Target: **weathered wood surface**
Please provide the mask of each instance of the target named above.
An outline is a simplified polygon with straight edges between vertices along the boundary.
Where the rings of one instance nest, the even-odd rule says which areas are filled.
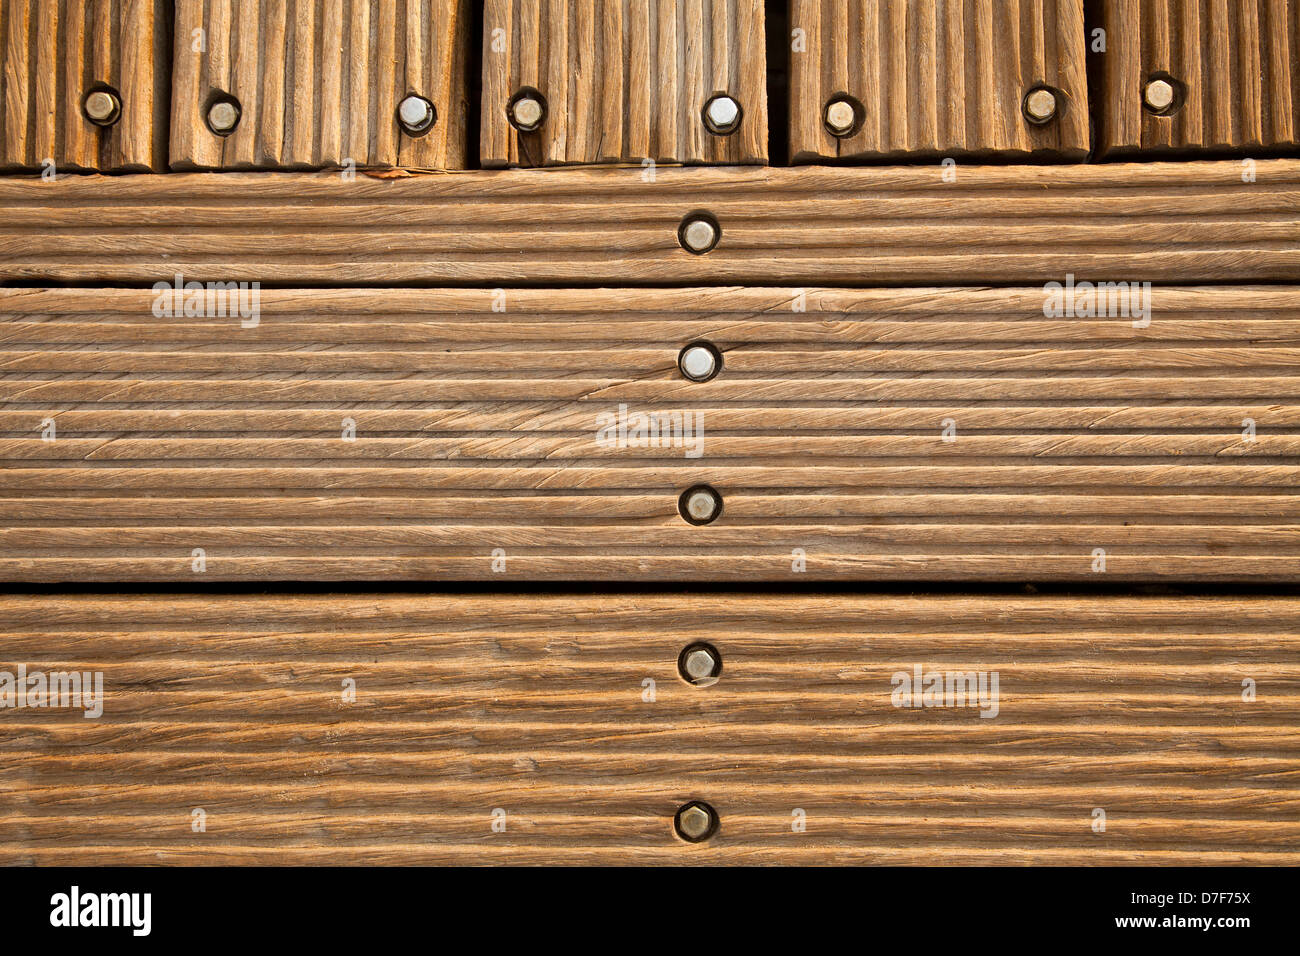
[[[1222,152],[1228,149],[1262,156],[1282,149],[1292,153],[1300,143],[1300,4],[1292,0],[1102,0],[1098,5],[1101,25],[1106,31],[1107,51],[1101,59],[1101,89],[1096,104],[1098,147],[1105,156],[1167,155],[1172,151],[1192,157],[1196,151]],[[1178,106],[1168,115],[1159,115],[1144,107],[1144,88],[1153,76],[1171,78],[1179,88]]]
[[[1152,288],[1148,317],[1090,317],[1047,317],[1042,289],[805,290],[707,289],[534,290],[262,290],[256,328],[230,317],[156,317],[150,290],[0,290],[0,579],[11,581],[478,579],[503,583],[547,579],[696,580],[1300,580],[1300,298],[1295,287]],[[676,367],[680,349],[693,341],[711,341],[723,355],[722,373],[706,383],[687,380]],[[701,482],[723,494],[724,514],[708,526],[689,525],[678,513],[678,496]],[[651,412],[663,423],[656,442],[636,431]]]
[[[769,596],[670,593],[563,596],[2,596],[2,670],[102,672],[103,716],[88,720],[78,708],[0,709],[0,862],[59,864],[659,863],[1300,864],[1300,603],[1293,599],[1146,598]],[[896,673],[912,674],[923,671],[986,673],[985,706],[895,707]],[[724,659],[721,680],[709,687],[688,686],[677,674],[678,653],[695,640],[712,641]],[[716,808],[721,829],[705,844],[685,844],[671,830],[674,809],[693,798]],[[999,674],[996,716],[991,715],[991,672]],[[194,832],[195,809],[205,811],[206,832]],[[493,832],[494,810],[504,811],[505,832]]]
[[[903,159],[995,156],[1080,161],[1090,151],[1083,0],[894,0],[890,2],[830,0],[790,0],[790,152],[794,162],[816,162],[828,159]],[[823,122],[826,105],[837,94],[851,95],[865,108],[859,131],[843,139],[832,134]],[[1057,116],[1042,126],[1029,122],[1021,108],[1026,93],[1042,85],[1057,93]]]
[[[525,283],[688,283],[942,285],[1086,280],[1199,282],[1300,279],[1300,161],[1281,159],[1259,163],[1250,182],[1238,162],[1080,166],[959,167],[956,183],[944,183],[942,168],[660,168],[650,183],[640,168],[479,171],[384,180],[287,173],[176,174],[154,177],[67,177],[54,184],[13,178],[0,180],[0,280],[152,283],[182,272],[188,279],[260,281],[266,285],[444,283],[498,286]],[[710,253],[696,256],[682,248],[677,234],[684,217],[702,210],[718,217],[722,239]]]
[[[486,0],[484,17],[481,161],[485,167],[538,166],[644,160],[669,163],[761,163],[767,160],[768,122],[763,0],[585,0],[575,3],[541,0]],[[524,87],[540,91],[549,108],[545,122],[535,132],[521,132],[511,125],[506,111],[512,97]],[[701,119],[707,99],[718,92],[730,95],[741,105],[742,117],[737,131],[723,136],[711,134]]]
[[[167,135],[168,4],[154,1],[121,3],[101,0],[0,0],[0,46],[3,50],[3,66],[0,70],[0,170],[40,170],[49,160],[60,170],[140,171],[165,169],[167,160]],[[120,118],[111,127],[96,126],[82,111],[86,95],[101,89],[112,89],[121,103]]]
[[[468,84],[466,73],[470,10],[466,0],[178,0],[172,100],[171,162],[177,168],[300,168],[347,165],[459,168],[465,164]],[[408,93],[422,96],[435,106],[437,118],[430,130],[419,137],[406,135],[397,121],[398,104]],[[234,95],[243,111],[239,126],[227,138],[215,134],[204,119],[214,96]],[[203,50],[195,50],[197,30],[204,38]]]

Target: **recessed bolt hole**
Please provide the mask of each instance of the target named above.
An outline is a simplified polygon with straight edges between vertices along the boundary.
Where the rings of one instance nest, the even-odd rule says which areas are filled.
[[[722,668],[721,655],[713,645],[705,643],[696,643],[688,646],[679,654],[678,663],[679,674],[686,682],[699,687],[709,686],[717,682]]]
[[[712,250],[720,241],[721,229],[716,219],[706,213],[693,213],[684,218],[679,226],[678,235],[680,245],[687,251],[697,255],[702,255]]]
[[[741,123],[742,111],[738,102],[728,94],[720,93],[714,95],[706,102],[702,111],[702,116],[705,127],[714,135],[725,136],[737,131]]]
[[[697,843],[705,841],[712,837],[718,829],[719,821],[717,813],[709,804],[698,801],[692,801],[679,808],[675,816],[675,829],[679,837],[688,842]]]
[[[512,126],[521,132],[534,132],[544,123],[547,113],[547,105],[545,97],[534,88],[523,88],[513,96],[507,106],[507,117]]]
[[[708,485],[697,485],[684,492],[679,499],[679,511],[684,520],[695,525],[707,524],[715,520],[722,513],[723,501],[718,492]]]
[[[700,342],[689,345],[680,352],[678,361],[679,369],[686,379],[696,382],[703,382],[714,378],[722,368],[722,358],[720,352],[709,343]]]

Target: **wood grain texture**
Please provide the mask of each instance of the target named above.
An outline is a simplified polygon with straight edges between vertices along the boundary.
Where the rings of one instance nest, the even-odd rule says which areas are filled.
[[[171,162],[176,169],[311,168],[345,165],[462,168],[466,158],[468,84],[466,73],[470,10],[466,0],[178,0],[172,107]],[[417,137],[406,134],[397,121],[397,106],[408,93],[423,96],[434,105],[437,119],[430,131]],[[230,136],[217,136],[206,124],[208,106],[220,95],[234,95],[243,110],[240,124]],[[194,50],[195,31],[204,31],[206,49]]]
[[[842,159],[914,159],[944,157],[1007,157],[1079,161],[1089,153],[1089,130],[1083,2],[1079,0],[790,0],[790,150],[794,163]],[[853,96],[865,109],[857,133],[842,139],[831,134],[824,123],[825,105],[837,94]],[[1040,85],[1057,92],[1057,117],[1042,127],[1029,122],[1022,111],[1023,96]]]
[[[10,864],[831,863],[948,864],[1300,864],[1300,604],[1295,599],[801,596],[618,593],[582,596],[2,596],[0,610],[7,627],[0,670],[102,672],[103,717],[88,720],[77,709],[0,709],[0,862]],[[923,670],[998,673],[997,714],[984,707],[894,707],[895,677]],[[677,676],[678,652],[696,639],[713,641],[723,658],[721,679],[710,687],[691,687]],[[688,845],[672,834],[673,811],[693,798],[716,808],[721,829],[705,844]],[[206,811],[206,832],[192,831],[193,809]],[[495,809],[505,811],[505,832],[491,831]],[[804,833],[791,829],[796,808],[807,815]],[[1093,831],[1095,808],[1106,811],[1105,832]],[[1242,700],[1244,680],[1255,681],[1255,700]],[[348,679],[355,681],[355,702],[341,699]]]
[[[155,317],[149,290],[0,290],[0,579],[14,581],[311,580],[812,580],[1300,580],[1300,289],[1284,287],[1153,288],[1148,328],[1124,318],[1045,317],[1042,289],[805,290],[802,313],[789,290],[718,289],[520,290],[262,290],[258,327],[242,329],[238,317]],[[710,382],[689,382],[677,369],[678,350],[694,341],[709,341],[723,353],[723,371]],[[678,515],[680,494],[703,482],[723,494],[723,516],[702,527]],[[635,430],[650,413],[665,423],[655,441]]]
[[[719,283],[806,285],[965,284],[1064,281],[1068,273],[1090,281],[1300,280],[1300,161],[1280,159],[1258,163],[1254,182],[1244,182],[1239,162],[1068,166],[962,167],[955,183],[943,183],[941,168],[661,168],[654,183],[642,181],[640,168],[509,170],[347,181],[336,174],[177,174],[155,177],[66,177],[55,183],[0,179],[0,280],[153,284],[178,272],[193,280],[344,284]],[[705,256],[688,253],[677,240],[682,219],[699,210],[713,213],[721,225],[721,242]]]
[[[764,163],[767,157],[767,103],[764,5],[758,0],[486,0],[484,17],[483,86],[481,163],[486,167],[536,166],[652,160],[667,163],[715,164]],[[536,132],[520,132],[510,124],[506,107],[522,87],[542,92],[549,108],[545,122]],[[702,109],[714,93],[725,93],[738,100],[743,112],[739,128],[728,136],[713,135],[703,124]]]
[[[152,0],[0,0],[0,45],[4,52],[0,78],[0,170],[36,170],[50,160],[60,169],[100,171],[143,171],[165,169],[169,21],[166,4]],[[116,93],[121,104],[121,116],[113,126],[99,127],[86,118],[82,105],[89,92],[108,88]]]
[[[1293,153],[1300,141],[1300,3],[1290,0],[1103,0],[1098,4],[1107,39],[1097,111],[1098,148],[1106,157],[1232,151],[1264,155],[1282,150]],[[1143,107],[1143,90],[1152,75],[1171,77],[1182,85],[1181,106],[1170,115],[1158,115]]]

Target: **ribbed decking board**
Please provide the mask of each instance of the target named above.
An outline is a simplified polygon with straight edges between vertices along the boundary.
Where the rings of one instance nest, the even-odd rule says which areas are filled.
[[[960,168],[956,183],[943,183],[941,168],[660,168],[654,183],[642,181],[640,168],[509,170],[347,181],[335,173],[176,174],[154,177],[66,177],[55,183],[0,179],[0,281],[157,282],[180,272],[189,280],[250,280],[269,285],[442,283],[505,286],[516,284],[742,283],[785,286],[1031,283],[1101,280],[1175,282],[1300,280],[1300,161],[1281,159],[1258,163],[1254,181],[1244,182],[1239,162]],[[713,251],[697,256],[682,249],[677,234],[683,218],[702,210],[718,217],[722,239]]]
[[[230,318],[156,317],[153,291],[0,289],[0,581],[390,580],[1012,580],[1300,580],[1300,289],[1282,287],[1153,288],[1147,328],[1126,319],[1045,318],[1042,289],[805,290],[802,313],[788,291],[734,288],[579,290],[263,290],[255,329]],[[677,369],[678,350],[694,341],[713,342],[725,359],[714,380],[691,383]],[[725,498],[722,517],[703,527],[678,515],[678,497],[694,484],[711,484]],[[637,415],[680,415],[657,444],[636,436]]]
[[[773,595],[665,594],[433,596],[2,596],[3,670],[102,672],[103,714],[89,720],[77,709],[0,709],[0,862],[59,864],[509,863],[1282,864],[1300,863],[1300,603],[1293,599]],[[912,674],[932,671],[998,674],[997,707],[895,707],[896,673]],[[721,680],[709,687],[690,687],[677,676],[678,653],[697,639],[713,642],[723,657]],[[720,813],[720,830],[705,844],[687,845],[672,833],[672,813],[687,800],[705,800]],[[204,810],[206,832],[194,831],[195,809]],[[347,680],[355,682],[355,701],[343,701]]]
[[[1258,155],[1300,148],[1300,4],[1292,0],[1103,0],[1097,5],[1108,42],[1101,69],[1102,85],[1096,106],[1099,150],[1108,157],[1233,151]],[[1171,77],[1183,86],[1182,105],[1171,115],[1158,115],[1143,107],[1143,91],[1152,74]]]
[[[470,3],[463,0],[178,0],[172,102],[171,163],[177,169],[312,168],[331,166],[405,166],[442,169],[465,166],[468,98],[466,55],[470,38]],[[437,119],[429,132],[415,137],[405,134],[397,121],[397,105],[410,92],[433,102]],[[230,136],[220,137],[206,125],[207,107],[222,94],[235,96],[242,110],[241,122]],[[206,38],[205,50],[195,51],[193,37],[200,29]]]
[[[0,80],[0,171],[39,170],[49,161],[61,170],[134,171],[160,170],[166,168],[168,41],[172,32],[165,3],[142,0],[123,4],[109,0],[0,0],[0,43],[4,51]],[[100,127],[87,120],[82,105],[89,92],[110,87],[121,99],[121,116],[113,126]]]
[[[768,129],[764,4],[758,0],[486,0],[484,17],[481,161],[485,167],[538,166],[654,160],[658,162],[724,164],[766,162]],[[512,97],[524,87],[540,91],[549,106],[547,118],[536,132],[521,132],[511,125],[507,110]],[[729,135],[714,135],[705,126],[701,115],[707,100],[717,92],[735,97],[743,112],[739,128]]]
[[[1090,152],[1083,0],[906,0],[850,2],[843,0],[790,0],[790,151],[794,163],[839,159],[914,160],[943,157],[1006,157],[1081,161]],[[852,95],[864,109],[859,131],[843,139],[832,134],[824,124],[825,106],[835,95]],[[1040,85],[1057,93],[1058,115],[1046,125],[1031,124],[1022,111],[1023,96]]]

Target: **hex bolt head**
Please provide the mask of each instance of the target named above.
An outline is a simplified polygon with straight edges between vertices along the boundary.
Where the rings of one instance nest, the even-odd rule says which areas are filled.
[[[715,833],[718,825],[717,813],[707,804],[697,801],[693,801],[678,808],[675,819],[675,827],[679,836],[686,841],[696,843],[705,841]]]
[[[508,113],[511,124],[523,132],[532,132],[539,128],[544,120],[546,109],[543,100],[536,94],[525,92],[517,95],[511,102],[508,109]]]
[[[714,489],[706,485],[699,485],[689,489],[679,498],[679,510],[683,518],[689,523],[699,525],[710,523],[720,515],[722,510],[722,498]]]
[[[90,93],[86,98],[83,105],[84,112],[87,119],[94,124],[104,126],[112,125],[120,117],[121,107],[120,101],[114,93],[104,90],[97,90]]]
[[[208,111],[207,119],[210,129],[218,135],[228,135],[233,132],[239,123],[241,114],[238,106],[233,101],[222,99],[212,104]]]
[[[404,131],[413,135],[417,135],[426,131],[433,126],[436,114],[432,103],[424,97],[414,94],[408,94],[400,103],[398,109],[398,120]]]
[[[1032,122],[1038,124],[1044,124],[1052,120],[1056,115],[1058,107],[1057,97],[1051,90],[1042,87],[1030,90],[1025,96],[1023,106],[1026,117]]]
[[[692,214],[684,219],[679,227],[679,241],[683,248],[694,254],[701,255],[708,252],[715,247],[720,239],[721,231],[716,222],[709,217],[698,214]]]
[[[712,644],[698,643],[687,646],[679,655],[678,662],[679,673],[685,681],[699,687],[710,686],[718,681],[722,666],[721,655]]]
[[[705,105],[703,113],[704,124],[709,131],[716,135],[727,135],[736,131],[739,127],[741,119],[741,109],[739,104],[732,96],[725,94],[718,94],[710,99]]]
[[[1172,83],[1165,79],[1157,78],[1149,81],[1145,87],[1143,97],[1145,106],[1151,111],[1157,113],[1164,113],[1172,107],[1175,100],[1176,92]]]
[[[831,133],[838,137],[846,137],[852,133],[857,123],[857,115],[852,103],[844,99],[837,99],[832,101],[826,106],[824,118],[826,126]]]
[[[720,368],[720,356],[714,348],[705,344],[693,344],[683,349],[679,356],[679,368],[684,377],[692,381],[699,382],[707,381],[715,376]]]

